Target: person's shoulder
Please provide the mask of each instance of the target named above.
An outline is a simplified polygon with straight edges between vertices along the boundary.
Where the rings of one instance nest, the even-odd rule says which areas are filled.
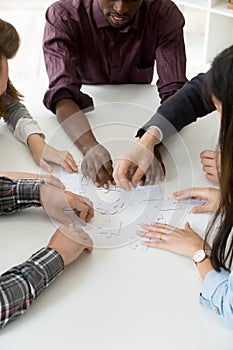
[[[92,6],[93,0],[60,0],[55,2],[48,7],[48,13],[62,16],[70,14],[71,15],[78,14],[81,10],[90,8]]]

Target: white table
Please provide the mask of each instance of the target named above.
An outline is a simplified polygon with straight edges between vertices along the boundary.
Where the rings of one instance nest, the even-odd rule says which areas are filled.
[[[113,350],[117,349],[128,350],[169,350],[173,348],[179,350],[193,349],[232,350],[233,332],[222,325],[217,317],[199,304],[198,298],[202,283],[190,259],[167,252],[151,249],[147,251],[133,250],[126,247],[107,249],[95,249],[91,255],[84,254],[74,263],[35,301],[30,310],[0,331],[0,350],[30,349],[71,350]],[[96,110],[87,115],[99,140],[106,143],[114,158],[133,142],[136,129],[140,126],[151,116],[156,104],[155,100],[156,90],[155,86],[112,86],[84,87],[95,98]],[[162,186],[164,196],[171,195],[172,191],[189,186],[200,186],[212,185],[204,178],[199,160],[199,151],[214,147],[218,123],[216,113],[203,119],[184,129],[181,134],[188,151],[181,147],[183,140],[177,135],[170,139],[164,152],[164,159],[167,169],[167,177]],[[41,209],[30,209],[10,217],[1,217],[0,273],[4,272],[12,266],[24,261],[34,252],[46,244],[55,229],[54,224],[49,220]],[[12,138],[5,125],[0,124],[1,168],[5,170],[27,170],[37,172],[37,168],[25,147]],[[68,138],[58,126],[56,119],[38,103],[38,97],[29,96],[27,105],[39,120],[51,143],[63,149],[70,148],[78,160],[81,155],[70,143]],[[208,215],[191,215],[191,225],[203,235],[209,217]],[[175,214],[172,220],[182,224],[182,218]],[[56,169],[55,174],[60,172]]]

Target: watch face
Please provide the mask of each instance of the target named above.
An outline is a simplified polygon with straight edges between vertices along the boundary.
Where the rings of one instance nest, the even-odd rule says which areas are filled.
[[[198,250],[198,251],[194,253],[193,257],[193,261],[196,262],[200,262],[204,260],[206,256],[206,254],[204,250]]]

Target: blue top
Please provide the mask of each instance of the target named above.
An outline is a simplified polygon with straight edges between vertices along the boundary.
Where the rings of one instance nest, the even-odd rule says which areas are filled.
[[[205,306],[214,311],[218,315],[219,315],[223,322],[227,327],[233,328],[233,271],[229,272],[221,268],[221,273],[214,270],[211,270],[206,276],[203,283],[203,289],[200,295],[200,303]]]

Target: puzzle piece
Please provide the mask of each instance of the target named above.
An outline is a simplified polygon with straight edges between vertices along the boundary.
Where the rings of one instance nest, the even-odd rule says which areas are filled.
[[[118,219],[106,218],[105,217],[99,225],[98,223],[97,229],[99,229],[98,233],[106,235],[106,237],[110,238],[113,236],[119,236],[120,234],[121,229],[122,225],[122,221]]]

